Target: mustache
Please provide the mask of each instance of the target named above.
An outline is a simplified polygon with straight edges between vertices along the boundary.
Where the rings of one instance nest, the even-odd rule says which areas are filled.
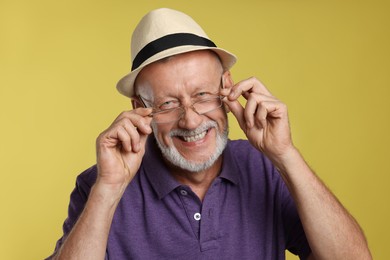
[[[211,128],[217,128],[218,130],[218,126],[216,122],[214,121],[208,121],[203,123],[200,126],[193,130],[179,129],[175,129],[171,131],[170,130],[169,136],[172,137],[176,136],[180,136],[184,137],[197,135]]]

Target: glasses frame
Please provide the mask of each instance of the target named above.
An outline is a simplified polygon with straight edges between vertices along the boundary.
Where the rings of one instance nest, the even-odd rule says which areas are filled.
[[[213,111],[221,107],[223,103],[222,100],[225,96],[215,94],[215,97],[197,101],[192,103],[189,107],[190,108],[196,113],[199,115],[202,115]],[[195,108],[194,105],[198,103],[200,103],[211,100],[213,99],[219,99],[220,105],[217,107],[209,111],[203,113],[199,113]],[[185,108],[183,105],[177,106],[179,107],[163,110],[158,110],[156,111],[153,107],[153,111],[147,116],[152,117],[157,114],[164,113],[169,113],[176,110],[181,110],[180,116],[170,121],[162,122],[156,122],[157,124],[172,123],[180,120],[184,114],[185,112]],[[143,106],[143,107],[148,108],[146,104],[145,99],[140,95],[136,95],[136,96],[139,100]],[[223,90],[224,87],[223,80],[223,76],[222,74],[220,85]]]

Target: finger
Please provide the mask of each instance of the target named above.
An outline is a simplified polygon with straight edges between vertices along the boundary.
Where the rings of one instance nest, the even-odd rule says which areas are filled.
[[[140,150],[143,148],[145,148],[146,142],[149,135],[140,135]]]
[[[132,148],[131,139],[127,131],[124,127],[121,126],[114,130],[116,131],[114,138],[116,138],[121,145],[123,149],[127,152],[132,152]]]
[[[140,134],[136,127],[131,123],[128,121],[124,121],[124,123],[123,127],[126,131],[126,132],[130,139],[131,145],[131,150],[136,153],[139,152],[140,148]]]
[[[122,113],[118,116],[118,117],[113,123],[111,127],[115,127],[117,125],[131,124],[132,125],[136,128],[137,128],[140,133],[148,135],[152,132],[152,129],[150,125],[153,118],[148,116],[144,117],[134,113],[131,111],[127,111]]]
[[[240,95],[245,95],[246,92],[251,93],[255,93],[262,94],[264,95],[273,97],[273,96],[270,92],[257,78],[253,77],[250,78],[242,81],[241,81],[232,87],[229,96],[228,95],[229,100],[237,99]]]
[[[133,110],[131,110],[135,113],[139,115],[144,117],[149,116],[152,112],[153,109],[151,108],[138,108]]]
[[[262,129],[266,128],[267,126],[267,117],[268,113],[267,106],[264,104],[267,102],[262,102],[258,107],[254,116],[254,124],[257,128]]]
[[[263,93],[247,92],[242,92],[242,96],[247,100],[252,96],[256,96],[262,99],[262,100],[275,101],[277,100],[274,96],[262,94]]]
[[[129,118],[136,117],[138,116],[147,118],[152,112],[152,108],[139,108],[131,110],[122,112],[114,121],[114,123],[119,121],[125,118]]]
[[[224,89],[220,89],[220,95],[225,97],[229,95],[231,91],[231,88],[222,88]]]
[[[134,120],[131,120],[131,121],[136,128],[137,128],[140,133],[144,135],[148,135],[152,133],[151,123],[152,121],[152,117],[141,117],[143,118],[138,118]]]
[[[248,128],[252,128],[254,125],[254,116],[256,112],[256,111],[260,109],[260,107],[258,107],[258,101],[254,98],[249,98],[245,106],[244,116]]]
[[[262,128],[266,128],[268,120],[271,119],[275,119],[282,118],[282,116],[285,110],[285,105],[282,103],[278,101],[263,101],[259,106],[255,116],[255,123],[257,127]]]
[[[145,138],[150,134],[152,133],[152,129],[151,124],[152,119],[151,117],[145,118],[139,117],[137,118],[126,118],[121,121],[121,123],[127,131],[131,139],[132,147],[133,151],[135,152],[139,152],[141,148],[142,143],[141,145],[140,139],[141,137],[145,137]]]
[[[263,102],[272,102],[277,100],[273,97],[271,97],[259,94],[251,93],[251,94],[247,96],[248,100],[245,106],[245,110],[244,115],[247,123],[247,127],[251,128],[252,127],[254,126],[255,120],[255,114],[263,110],[264,110],[261,106],[262,101]]]
[[[230,101],[226,98],[222,100],[225,102],[223,103],[227,105],[229,109],[236,118],[240,126],[244,131],[245,133],[246,129],[246,126],[244,114],[244,110],[243,106],[236,100],[232,101]]]
[[[137,116],[139,118],[134,118],[132,117],[128,118],[124,118],[120,121],[115,123],[108,129],[103,137],[106,136],[105,139],[112,145],[116,146],[120,144],[126,152],[139,152],[141,148],[140,140],[140,136],[148,136],[152,131],[150,125],[151,118],[149,119],[145,119],[141,117]]]

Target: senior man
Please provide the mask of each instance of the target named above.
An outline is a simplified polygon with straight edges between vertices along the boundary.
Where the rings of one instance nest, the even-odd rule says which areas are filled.
[[[234,55],[216,46],[193,19],[178,11],[164,8],[150,12],[140,21],[132,36],[132,71],[117,84],[119,92],[131,98],[134,109],[120,114],[109,128],[97,138],[97,164],[78,176],[76,187],[71,196],[69,215],[64,224],[64,235],[58,242],[52,258],[63,259],[284,259],[286,249],[305,259],[371,259],[365,238],[358,224],[310,169],[292,142],[286,106],[272,95],[259,80],[253,77],[234,84],[229,70],[236,60]],[[228,114],[229,110],[233,113],[248,140],[228,140]],[[241,95],[246,99],[245,107],[237,100]]]

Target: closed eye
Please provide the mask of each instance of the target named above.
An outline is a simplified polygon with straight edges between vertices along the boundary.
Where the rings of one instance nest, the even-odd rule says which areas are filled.
[[[206,99],[210,97],[211,95],[212,97],[212,94],[208,92],[200,92],[196,94],[196,98],[202,99]]]
[[[170,100],[165,102],[164,101],[161,105],[160,104],[158,108],[161,110],[165,110],[179,107],[180,105],[179,101],[175,100]]]

